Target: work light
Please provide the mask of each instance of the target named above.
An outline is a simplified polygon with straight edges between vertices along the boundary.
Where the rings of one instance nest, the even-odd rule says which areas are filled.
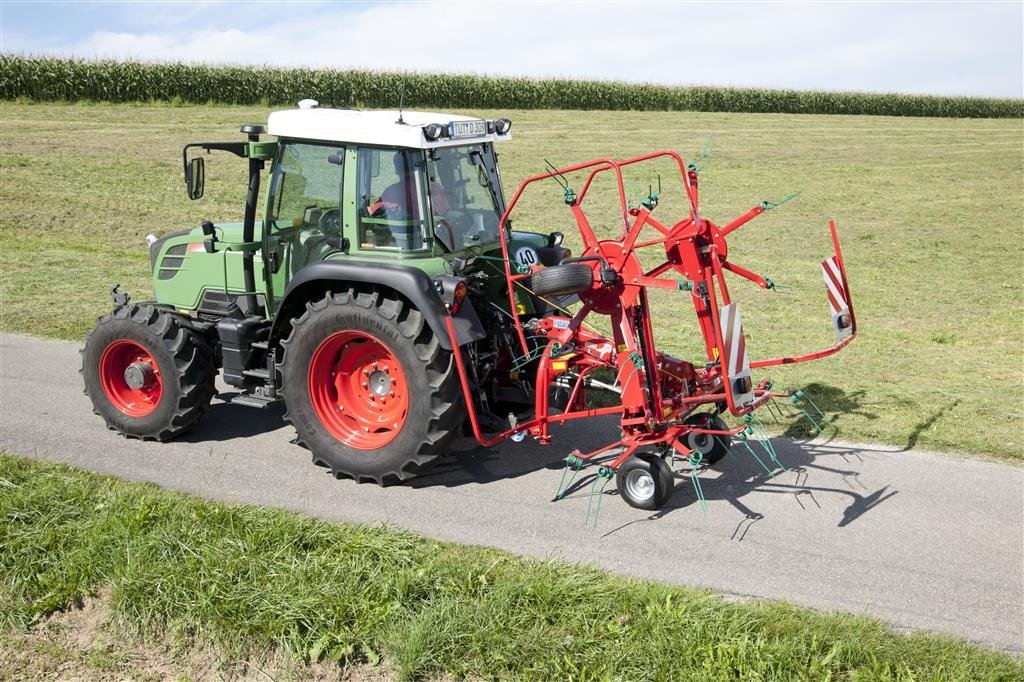
[[[432,123],[423,127],[423,132],[427,140],[432,141],[439,139],[443,135],[445,128],[442,124]]]

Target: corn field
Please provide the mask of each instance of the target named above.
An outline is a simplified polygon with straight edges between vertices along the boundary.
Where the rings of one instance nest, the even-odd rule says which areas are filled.
[[[73,101],[80,100],[126,102],[159,100],[189,103],[262,104],[291,104],[303,98],[318,99],[324,106],[396,107],[404,83],[404,102],[407,107],[525,109],[624,110],[838,114],[980,118],[1024,117],[1024,100],[744,88],[682,87],[617,82],[499,77],[458,74],[435,74],[203,65],[199,64],[95,61],[0,54],[0,100]]]

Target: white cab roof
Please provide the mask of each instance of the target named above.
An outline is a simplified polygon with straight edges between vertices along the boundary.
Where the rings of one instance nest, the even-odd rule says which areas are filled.
[[[500,135],[494,133],[457,139],[442,138],[432,141],[427,140],[422,130],[423,126],[433,123],[446,125],[450,122],[480,120],[465,116],[432,112],[402,111],[403,124],[398,123],[399,111],[365,111],[311,107],[304,100],[302,108],[273,112],[268,119],[268,133],[279,137],[386,146],[414,148],[430,148],[454,146],[485,142],[504,141],[512,138],[510,132]]]

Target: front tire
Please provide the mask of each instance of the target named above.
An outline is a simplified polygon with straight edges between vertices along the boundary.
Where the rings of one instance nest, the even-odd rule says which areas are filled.
[[[335,475],[386,485],[412,478],[445,452],[458,431],[465,414],[456,367],[452,353],[443,349],[421,313],[394,294],[350,289],[307,304],[305,313],[295,321],[288,339],[282,343],[284,351],[280,367],[288,420],[295,426],[299,443],[311,450],[314,463],[329,467]]]
[[[130,438],[164,441],[179,435],[195,425],[207,410],[216,391],[214,383],[216,372],[212,349],[200,335],[178,316],[149,304],[123,305],[97,321],[97,326],[86,336],[81,373],[95,413],[103,417],[108,427]]]

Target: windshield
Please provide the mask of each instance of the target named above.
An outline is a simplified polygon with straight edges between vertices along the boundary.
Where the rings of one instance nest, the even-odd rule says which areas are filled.
[[[487,144],[433,149],[429,152],[427,166],[435,236],[449,251],[457,251],[472,246],[493,242],[498,238],[498,224],[503,208],[500,186],[491,146]]]

